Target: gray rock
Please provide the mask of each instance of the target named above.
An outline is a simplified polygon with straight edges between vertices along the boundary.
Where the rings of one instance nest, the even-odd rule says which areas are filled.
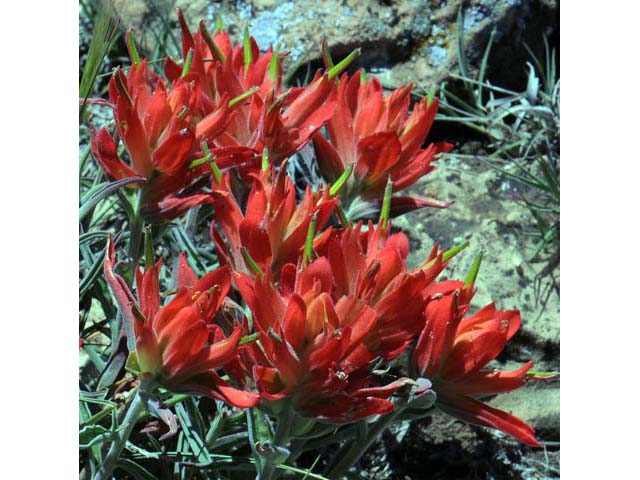
[[[363,67],[379,76],[385,85],[391,87],[412,82],[416,84],[418,92],[427,92],[432,85],[451,79],[451,73],[461,73],[458,67],[456,19],[462,0],[440,1],[409,0],[401,2],[370,0],[304,0],[281,2],[270,0],[238,0],[220,3],[203,0],[110,0],[126,28],[135,28],[137,38],[143,50],[151,51],[156,38],[154,33],[170,24],[176,26],[175,8],[180,7],[193,30],[203,18],[213,26],[216,17],[221,15],[226,29],[238,40],[246,23],[262,50],[278,43],[290,53],[284,67],[291,69],[303,62],[319,62],[321,58],[320,42],[323,36],[327,38],[333,56],[340,59],[357,47],[362,47],[362,55],[354,67]],[[479,63],[492,30],[497,30],[496,43],[492,54],[502,72],[520,75],[526,57],[513,55],[513,46],[523,41],[525,29],[529,32],[528,44],[540,42],[543,29],[536,26],[546,24],[547,30],[557,30],[558,1],[533,2],[526,0],[472,0],[465,3],[463,45],[472,70]],[[171,41],[167,47],[175,53],[175,45]]]

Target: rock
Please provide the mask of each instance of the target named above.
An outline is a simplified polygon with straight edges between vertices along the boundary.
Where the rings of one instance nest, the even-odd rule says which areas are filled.
[[[178,36],[175,8],[181,8],[192,30],[202,18],[213,26],[216,17],[221,15],[226,29],[238,40],[246,23],[262,50],[279,43],[290,54],[284,65],[290,70],[300,63],[311,62],[315,66],[321,66],[320,42],[324,35],[327,39],[333,56],[340,59],[357,47],[362,47],[362,55],[352,68],[363,67],[378,76],[386,86],[392,87],[412,82],[416,84],[417,92],[426,94],[431,85],[452,79],[451,73],[459,74],[456,19],[462,0],[442,1],[409,0],[401,2],[369,0],[328,0],[321,2],[306,0],[278,2],[271,0],[241,1],[217,3],[201,0],[138,0],[134,1],[110,0],[126,28],[134,28],[142,50],[152,51],[158,33],[170,25],[174,30],[174,36]],[[514,77],[514,81],[502,81],[505,86],[526,84],[524,69],[527,54],[521,46],[523,39],[534,46],[541,43],[541,32],[553,33],[559,29],[557,1],[533,2],[529,0],[473,0],[465,2],[463,46],[471,69],[481,61],[491,30],[497,30],[490,66],[504,77]],[[170,53],[177,54],[174,42],[168,42]]]

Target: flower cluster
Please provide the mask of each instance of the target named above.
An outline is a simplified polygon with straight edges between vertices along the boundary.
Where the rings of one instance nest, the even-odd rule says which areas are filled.
[[[433,170],[433,160],[453,147],[446,143],[424,144],[439,104],[436,98],[424,98],[411,107],[411,86],[400,87],[385,98],[380,81],[363,73],[339,75],[356,55],[320,73],[305,87],[283,88],[281,66],[282,54],[271,49],[263,53],[246,33],[243,44],[234,45],[226,33],[209,34],[203,24],[193,35],[181,14],[183,61],[166,58],[163,79],[138,54],[129,35],[128,41],[133,64],[127,74],[117,69],[108,88],[118,136],[125,146],[128,163],[119,154],[115,137],[106,129],[93,132],[91,149],[109,179],[142,178],[128,187],[139,194],[137,217],[141,223],[167,223],[197,205],[210,204],[213,210],[210,232],[219,263],[199,280],[181,255],[171,289],[161,296],[160,263],[153,264],[148,253],[145,270],[138,268],[136,248],[129,277],[135,279],[136,297],[116,268],[116,251],[111,241],[104,264],[106,277],[120,308],[125,328],[135,347],[128,366],[139,376],[172,391],[201,393],[241,408],[257,407],[272,415],[282,403],[313,422],[347,423],[415,407],[424,394],[435,395],[435,407],[460,419],[501,430],[530,445],[538,445],[532,428],[517,418],[483,403],[477,397],[513,390],[526,384],[531,361],[512,373],[487,368],[522,324],[516,310],[501,311],[491,304],[470,315],[477,269],[464,281],[437,279],[459,248],[444,251],[436,245],[422,265],[412,269],[407,266],[410,244],[405,233],[391,233],[391,216],[426,206],[447,207],[445,202],[394,195]],[[286,163],[310,141],[325,184],[298,187],[287,174]]]

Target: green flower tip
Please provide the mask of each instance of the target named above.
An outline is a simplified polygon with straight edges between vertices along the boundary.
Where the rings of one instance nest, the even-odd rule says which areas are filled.
[[[331,198],[337,195],[347,181],[351,174],[354,168],[354,164],[352,162],[347,168],[330,188],[329,192]]]
[[[132,61],[136,67],[140,65],[141,62],[139,54],[136,48],[132,33],[132,29],[128,29],[126,33],[126,42],[129,55]]]
[[[331,80],[345,70],[355,59],[359,57],[362,49],[358,48],[352,52],[344,59],[336,65],[331,68],[327,74],[329,80]]]
[[[381,211],[380,210],[379,224],[382,229],[387,229],[389,221],[390,209],[392,190],[393,183],[389,175],[385,189]]]

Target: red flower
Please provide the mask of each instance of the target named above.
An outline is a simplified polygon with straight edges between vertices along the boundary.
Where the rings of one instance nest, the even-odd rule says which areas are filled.
[[[406,188],[434,169],[432,162],[437,154],[450,151],[454,145],[443,143],[430,144],[426,149],[421,148],[432,125],[438,106],[438,99],[433,99],[428,105],[426,98],[416,104],[411,114],[407,117],[410,101],[411,85],[400,88],[384,99],[381,84],[374,76],[363,82],[362,73],[358,73],[350,78],[345,74],[340,80],[337,92],[337,111],[327,124],[328,139],[318,133],[314,137],[314,144],[321,173],[327,181],[335,181],[349,165],[354,164],[354,173],[348,183],[343,196],[354,214],[349,217],[360,218],[370,215],[368,209],[379,210],[387,179],[390,175],[396,192]],[[397,197],[392,199],[391,212],[395,215],[423,206],[445,207],[450,204],[423,198]],[[358,197],[372,205],[368,207],[351,203]]]
[[[370,415],[389,413],[393,408],[393,403],[386,399],[409,380],[402,379],[382,387],[374,385],[371,372],[372,364],[376,357],[362,341],[379,320],[376,312],[355,296],[345,296],[335,303],[329,294],[333,281],[330,267],[326,259],[320,258],[301,271],[291,264],[285,266],[286,273],[278,289],[274,286],[267,271],[264,276],[253,279],[243,274],[235,274],[236,284],[252,313],[253,326],[260,335],[261,350],[253,345],[248,362],[253,366],[253,375],[263,399],[274,400],[290,397],[295,408],[304,415],[338,423],[354,421]]]
[[[283,168],[276,176],[275,169],[271,167],[254,175],[244,214],[230,189],[228,176],[224,176],[221,185],[214,185],[213,202],[216,214],[212,226],[211,233],[220,257],[234,270],[248,272],[253,271],[245,262],[242,251],[243,247],[262,271],[270,270],[275,280],[279,278],[280,270],[285,263],[296,263],[304,247],[308,230],[314,214],[316,217],[316,231],[320,230],[328,221],[337,202],[329,196],[329,188],[314,193],[308,187],[300,204],[296,203],[295,187]],[[220,227],[229,246],[226,245],[216,226]]]
[[[405,263],[409,252],[409,240],[404,233],[389,235],[390,227],[375,226],[370,222],[367,230],[362,231],[362,222],[351,228],[336,230],[320,238],[315,245],[316,253],[328,259],[334,279],[333,297],[335,301],[346,295],[352,295],[362,300],[377,312],[380,318],[366,337],[365,342],[369,348],[387,359],[395,358],[415,339],[424,325],[424,310],[428,296],[428,287],[448,263],[444,261],[436,246],[422,268],[408,271]]]
[[[217,104],[203,95],[199,88],[188,75],[166,88],[161,78],[149,69],[144,58],[138,65],[132,65],[127,77],[120,69],[114,73],[109,86],[110,99],[113,104],[117,130],[129,153],[130,166],[123,162],[117,152],[117,144],[106,129],[92,132],[91,146],[96,159],[111,181],[141,175],[147,179],[142,186],[141,213],[148,222],[160,222],[173,219],[192,207],[210,200],[210,196],[198,192],[197,180],[203,173],[210,174],[207,164],[198,169],[190,168],[190,163],[194,160],[204,157],[203,144],[210,145],[217,164],[221,169],[252,158],[252,152],[238,149],[214,149],[212,139],[221,134],[228,125],[233,113],[229,107],[228,97],[223,96]]]
[[[142,378],[149,378],[174,391],[187,391],[200,393],[232,404],[242,408],[255,406],[260,399],[257,394],[236,389],[223,380],[215,371],[238,356],[238,341],[242,336],[242,330],[239,326],[227,337],[221,327],[212,322],[230,288],[229,272],[225,267],[214,270],[198,280],[182,254],[177,278],[177,294],[164,307],[160,306],[159,278],[158,274],[161,264],[148,266],[144,273],[139,268],[136,272],[137,302],[122,278],[115,273],[115,252],[113,243],[110,239],[104,265],[105,275],[121,309],[125,324],[132,328],[135,341],[137,370]]]
[[[202,22],[198,31],[193,36],[179,10],[179,16],[182,33],[183,60],[191,59],[191,69],[205,93],[212,99],[217,101],[223,96],[233,99],[250,94],[238,108],[238,112],[233,118],[223,134],[216,139],[216,147],[248,147],[261,154],[265,147],[269,152],[270,160],[275,166],[305,146],[315,132],[319,130],[333,114],[336,102],[332,99],[333,84],[327,74],[321,76],[317,75],[308,86],[283,90],[280,63],[281,56],[270,47],[265,53],[261,53],[255,40],[246,34],[244,44],[232,44],[228,34],[220,32],[211,37]],[[181,67],[170,59],[165,62],[165,73],[170,80],[175,81],[180,77]]]
[[[470,287],[464,288],[462,282],[450,282],[435,285],[431,290],[432,298],[426,308],[426,323],[413,353],[412,362],[419,376],[431,379],[437,398],[436,405],[445,412],[468,422],[498,429],[531,446],[540,446],[531,427],[516,417],[492,407],[474,397],[481,395],[489,395],[514,390],[526,384],[527,372],[533,367],[533,362],[529,362],[513,372],[483,369],[489,362],[497,357],[507,342],[520,328],[521,322],[519,312],[515,310],[502,311],[496,309],[494,304],[489,304],[470,317],[465,317],[473,292]]]

